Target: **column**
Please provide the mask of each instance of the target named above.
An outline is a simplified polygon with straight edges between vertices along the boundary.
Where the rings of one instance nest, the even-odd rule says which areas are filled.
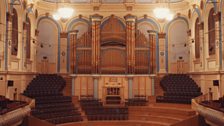
[[[135,21],[136,23],[136,16],[129,14],[125,16],[124,17],[126,21],[126,39],[127,55],[127,72],[131,74],[134,74],[135,72],[135,31],[136,27],[134,26],[136,26]]]
[[[21,68],[22,70],[25,69],[26,63],[26,54],[27,56],[26,51],[27,51],[26,48],[27,44],[26,46],[27,42],[26,43],[27,39],[27,23],[25,22],[23,22],[23,30],[22,34],[23,32],[22,37],[22,51],[21,49],[22,55],[21,53],[22,57],[22,59],[21,66],[22,64]]]
[[[204,57],[205,52],[204,45],[204,22],[201,22],[199,26],[200,30],[199,32],[200,36],[200,60],[201,68],[203,71],[205,67],[205,63],[206,61]]]
[[[75,96],[75,82],[76,76],[72,77],[72,96]]]
[[[155,96],[155,76],[151,76],[150,79],[151,77],[151,89],[152,87],[151,91],[152,93],[151,92],[152,96]]]
[[[133,76],[128,76],[128,99],[134,98],[133,97]]]
[[[156,60],[157,60],[155,53],[156,55],[156,50],[155,52],[156,48],[156,37],[155,32],[154,32],[150,30],[147,31],[149,35],[149,46],[150,58],[149,56],[150,60],[149,69],[149,73],[152,74],[156,73],[156,65],[158,65],[160,64],[157,64]]]
[[[194,60],[193,52],[194,48],[192,46],[192,40],[191,35],[191,31],[190,28],[187,32],[188,38],[188,42],[187,44],[189,47],[188,46],[189,50],[189,70],[191,73],[194,69],[193,58]]]
[[[6,36],[5,49],[4,61],[6,62],[4,62],[5,68],[5,70],[8,70],[9,65],[10,61],[8,61],[10,58],[11,52],[11,48],[8,47],[9,43],[12,44],[12,17],[11,13],[7,12],[6,19],[7,17],[6,26],[6,34],[5,32]]]
[[[76,56],[76,50],[77,38],[78,30],[73,30],[75,31],[71,31],[69,34],[69,40],[70,38],[69,42],[71,42],[67,45],[71,45],[66,48],[68,48],[68,52],[69,56],[68,56],[70,60],[68,60],[69,64],[68,65],[69,67],[68,72],[72,74],[77,73],[76,68],[76,62],[77,64],[76,59],[77,61]]]
[[[159,40],[159,61],[158,59],[159,65],[159,73],[166,73],[168,68],[168,61],[166,61],[166,56],[169,54],[165,53],[165,47],[166,49],[165,44],[165,39],[166,33],[160,33],[158,34]]]
[[[101,21],[103,17],[103,16],[96,14],[91,16],[92,24],[92,67],[93,73],[99,73],[99,69],[100,57],[100,27]]]
[[[67,42],[68,34],[67,32],[64,32],[60,33],[60,45],[57,45],[61,47],[60,48],[58,51],[59,51],[58,60],[58,65],[59,63],[58,69],[59,71],[57,72],[63,73],[67,73],[67,64],[68,66],[67,59],[68,52],[67,49]]]
[[[221,49],[222,45],[222,42],[220,40],[221,26],[220,28],[221,23],[220,25],[221,21],[221,12],[218,12],[215,16],[215,39],[216,51],[215,55],[216,53],[216,64],[218,67],[218,69],[221,69],[222,67],[222,47]]]
[[[98,85],[99,81],[99,77],[97,76],[93,76],[93,78],[94,86],[93,84],[94,90],[93,88],[94,92],[93,90],[94,98],[97,99],[99,98],[98,94],[98,90],[99,86],[98,87],[99,83]]]

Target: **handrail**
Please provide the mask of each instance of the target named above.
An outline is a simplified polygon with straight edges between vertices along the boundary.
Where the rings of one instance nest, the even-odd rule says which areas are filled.
[[[196,109],[200,102],[205,101],[211,100],[211,94],[209,93],[205,93],[207,94],[201,95],[193,99],[192,100],[192,109],[196,110]]]
[[[28,103],[30,108],[35,108],[35,99],[33,99],[22,94],[20,94],[20,100],[23,101],[27,102]]]

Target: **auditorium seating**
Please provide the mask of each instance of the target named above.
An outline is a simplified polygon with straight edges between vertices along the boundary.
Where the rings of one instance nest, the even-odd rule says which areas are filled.
[[[160,84],[164,91],[164,96],[157,96],[156,101],[159,102],[177,103],[191,104],[191,99],[195,97],[199,96],[202,94],[199,87],[198,86],[193,79],[191,79],[188,75],[182,74],[169,74],[165,76],[164,76],[160,82]]]
[[[55,124],[58,124],[70,122],[75,122],[82,121],[82,118],[80,113],[77,108],[74,107],[74,105],[70,96],[63,96],[62,91],[65,86],[65,81],[62,77],[55,74],[43,74],[41,75],[37,75],[30,83],[27,88],[24,92],[24,95],[34,98],[36,103],[36,107],[32,110],[32,115],[40,119],[42,119]]]
[[[134,98],[128,99],[126,100],[125,104],[128,106],[146,106],[148,102],[146,96],[144,95],[134,95]]]
[[[21,101],[16,101],[10,100],[4,97],[5,96],[0,96],[0,115],[2,115],[8,112],[15,110],[19,108],[21,108],[27,105],[29,105],[25,102]]]
[[[200,102],[199,104],[205,106],[206,107],[210,107],[208,108],[214,109],[221,112],[224,112],[224,97],[220,97],[222,98],[219,98],[219,100],[215,100],[205,101]]]
[[[88,120],[90,121],[97,120],[127,120],[128,118],[128,108],[126,107],[119,107],[117,106],[113,107],[109,107],[103,106],[102,102],[100,100],[92,98],[89,98],[85,99],[80,99],[80,104],[83,110],[84,110]]]

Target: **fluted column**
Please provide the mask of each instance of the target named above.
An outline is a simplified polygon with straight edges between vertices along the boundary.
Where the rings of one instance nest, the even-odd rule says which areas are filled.
[[[131,74],[134,74],[135,72],[135,29],[136,29],[135,25],[136,21],[136,16],[129,14],[125,16],[124,17],[126,21],[126,41],[127,57],[127,72]]]
[[[159,40],[159,73],[166,73],[167,72],[166,67],[167,66],[168,68],[168,64],[166,64],[165,49],[165,39],[166,33],[160,33],[158,34]]]
[[[101,21],[103,17],[103,16],[96,14],[91,16],[92,22],[92,72],[95,73],[99,73],[99,69],[100,57],[100,27]]]
[[[204,50],[204,22],[201,22],[199,26],[200,28],[199,34],[200,36],[199,35],[200,39],[200,59],[201,69],[203,70],[205,67],[205,61],[206,63],[204,56],[205,51]]]
[[[69,60],[70,64],[70,67],[69,72],[72,73],[77,73],[76,70],[76,65],[77,61],[76,63],[77,58],[76,60],[77,55],[76,57],[76,52],[77,38],[78,30],[73,30],[75,31],[70,32],[70,46],[68,46],[68,52],[70,55],[69,54],[70,60],[70,62]]]
[[[221,27],[220,28],[221,18],[221,14],[219,11],[215,16],[215,38],[216,52],[216,66],[218,66],[220,70],[222,67],[222,56],[221,58],[222,54],[222,47],[221,49],[222,44],[221,46],[222,42],[220,40],[220,35],[221,31],[220,33]]]

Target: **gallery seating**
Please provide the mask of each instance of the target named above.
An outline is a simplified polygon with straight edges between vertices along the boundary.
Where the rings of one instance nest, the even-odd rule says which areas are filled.
[[[130,106],[146,106],[148,102],[148,101],[145,95],[134,95],[134,98],[128,99],[126,99],[125,105]]]
[[[196,84],[194,80],[189,77],[188,75],[184,74],[171,74],[164,76],[160,82],[160,84],[164,91],[164,96],[157,96],[156,101],[159,102],[177,103],[191,104],[191,99],[195,97],[199,96],[202,94],[200,90],[200,87]]]
[[[55,74],[42,74],[44,75],[39,75],[31,81],[27,88],[24,92],[24,95],[31,97],[35,99],[36,106],[32,111],[32,115],[40,119],[42,119],[50,122],[55,124],[59,124],[64,123],[81,121],[83,120],[80,113],[77,108],[75,108],[71,98],[70,96],[63,96],[62,91],[65,86],[65,81],[62,77]]]
[[[219,100],[213,100],[207,101],[203,101],[200,103],[199,104],[209,108],[214,109],[221,112],[224,112],[224,97],[220,97],[222,98],[219,98]]]
[[[10,100],[6,98],[4,97],[6,96],[0,96],[0,115],[2,115],[11,111],[15,110],[19,108],[21,108],[27,105],[28,105],[28,103],[21,101],[16,101]]]
[[[80,100],[80,104],[83,110],[84,110],[88,120],[90,121],[97,120],[127,120],[128,118],[128,108],[126,107],[105,107],[103,106],[101,101],[97,99],[91,98],[93,99],[88,98],[90,99],[82,99]]]

